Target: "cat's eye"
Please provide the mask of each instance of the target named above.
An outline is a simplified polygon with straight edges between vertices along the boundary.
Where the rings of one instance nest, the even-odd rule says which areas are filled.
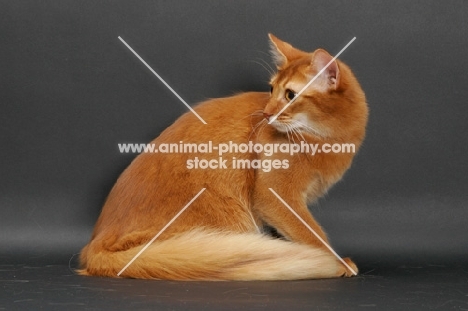
[[[285,93],[285,98],[289,101],[291,101],[296,95],[297,94],[293,91],[289,89],[287,89]]]

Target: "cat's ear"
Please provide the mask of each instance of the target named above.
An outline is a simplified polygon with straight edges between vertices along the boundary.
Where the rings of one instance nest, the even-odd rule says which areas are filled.
[[[270,43],[270,51],[272,55],[273,59],[276,64],[278,68],[282,68],[289,62],[297,58],[304,56],[306,53],[302,51],[295,48],[288,43],[281,40],[269,33]]]
[[[317,73],[319,72],[330,63],[330,64],[321,75],[321,80],[326,88],[333,90],[337,90],[340,84],[340,72],[338,64],[329,53],[322,49],[319,49],[314,52],[313,59],[313,64]]]

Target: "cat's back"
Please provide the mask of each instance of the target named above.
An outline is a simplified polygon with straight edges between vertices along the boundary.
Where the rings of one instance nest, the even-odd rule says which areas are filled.
[[[265,92],[246,92],[223,98],[210,99],[195,106],[194,110],[207,124],[203,124],[195,114],[190,111],[187,112],[178,119],[157,138],[158,141],[173,142],[180,140],[195,142],[206,141],[208,140],[221,142],[242,139],[243,136],[249,135],[255,125],[263,118],[262,112],[269,98],[269,94]]]
[[[269,99],[269,94],[265,92],[244,92],[246,93],[241,93],[228,97],[212,99],[204,102],[198,105],[193,109],[204,118],[206,122],[210,121],[217,122],[221,117],[223,122],[235,121],[238,118],[248,116],[255,112],[261,113]]]

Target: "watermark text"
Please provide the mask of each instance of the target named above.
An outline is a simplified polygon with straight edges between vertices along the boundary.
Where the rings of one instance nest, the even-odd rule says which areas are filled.
[[[152,143],[148,144],[128,143],[119,143],[118,146],[120,153],[132,153],[136,154],[141,153],[195,153],[216,154],[221,157],[225,154],[250,153],[263,154],[268,157],[274,154],[286,154],[293,155],[301,153],[309,154],[313,156],[320,153],[356,153],[356,146],[352,143],[326,143],[322,144],[314,143],[313,144],[302,141],[299,143],[268,143],[264,144],[251,142],[238,144],[233,142],[215,144],[211,141],[204,143],[188,143],[181,141],[178,143],[164,143],[158,144]]]

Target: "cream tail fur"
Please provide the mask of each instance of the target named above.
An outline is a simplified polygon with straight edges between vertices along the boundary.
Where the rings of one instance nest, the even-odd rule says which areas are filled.
[[[196,230],[189,232],[183,233],[166,240],[153,242],[121,275],[122,277],[182,280],[284,280],[337,277],[343,274],[343,267],[331,253],[304,245],[278,239],[274,239],[258,233],[225,233]],[[116,277],[120,270],[141,250],[143,246],[135,247],[125,251],[115,252],[103,252],[101,247],[98,253],[93,252],[93,242],[88,247],[87,268],[78,272],[83,275],[94,274]]]

